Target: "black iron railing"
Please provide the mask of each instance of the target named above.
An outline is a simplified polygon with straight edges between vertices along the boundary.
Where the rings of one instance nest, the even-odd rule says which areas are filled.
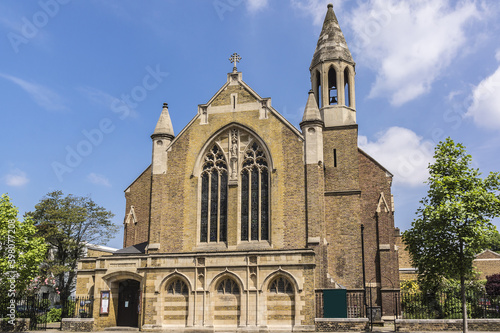
[[[406,319],[458,319],[462,318],[462,304],[460,292],[442,292],[431,294],[401,292],[401,318]],[[466,292],[466,299],[468,318],[476,319],[489,318],[500,318],[500,296],[491,296],[484,292],[472,291]]]

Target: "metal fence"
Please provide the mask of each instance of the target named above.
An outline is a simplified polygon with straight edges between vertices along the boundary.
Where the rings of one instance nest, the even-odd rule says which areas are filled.
[[[365,301],[365,296],[363,291],[351,291],[347,290],[347,312],[348,318],[366,318],[366,308],[364,303]]]
[[[93,297],[89,296],[87,297],[70,297],[66,300],[62,300],[61,303],[62,312],[61,317],[64,318],[93,318]]]
[[[50,307],[50,301],[37,297],[12,298],[2,297],[0,299],[0,316],[2,319],[2,330],[9,330],[9,325],[13,325],[13,321],[20,318],[30,318],[29,330],[45,330],[47,321],[47,313]]]
[[[400,317],[404,319],[458,319],[462,318],[462,304],[460,292],[442,292],[434,294],[413,293],[401,292],[401,306]],[[500,296],[491,296],[484,292],[468,291],[466,294],[466,298],[468,317],[473,319],[500,318]]]
[[[459,291],[449,291],[432,294],[416,293],[396,291],[386,296],[392,298],[391,305],[394,309],[394,318],[407,319],[462,319],[462,308],[461,295]],[[466,296],[468,318],[475,319],[500,318],[500,296],[492,296],[483,291],[467,291]],[[348,318],[366,318],[368,314],[365,304],[364,295],[362,290],[351,291],[347,290],[347,314]],[[323,318],[323,312],[324,302],[322,290],[316,290],[316,318]]]
[[[347,316],[349,318],[362,318],[366,317],[366,308],[364,302],[364,292],[361,290],[347,290],[346,294]],[[316,300],[316,318],[324,318],[324,305],[323,290],[316,290],[315,294]]]
[[[17,318],[30,318],[30,330],[45,330],[48,322],[59,322],[63,318],[91,318],[93,315],[93,297],[70,297],[66,300],[62,300],[58,303],[52,304],[50,300],[35,296],[21,297],[14,298],[0,297],[0,318],[7,322],[12,319]]]

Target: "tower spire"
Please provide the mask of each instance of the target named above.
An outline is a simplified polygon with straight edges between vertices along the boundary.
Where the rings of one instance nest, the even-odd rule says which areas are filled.
[[[354,88],[355,64],[346,42],[335,14],[333,10],[333,5],[329,3],[323,25],[312,60],[310,69],[312,89],[325,127],[330,127],[350,125],[356,124],[355,93]]]
[[[342,60],[352,64],[354,64],[354,62],[339,24],[336,16],[334,12],[332,4],[328,4],[327,11],[321,32],[317,44],[310,67],[312,68],[321,62],[332,60]]]

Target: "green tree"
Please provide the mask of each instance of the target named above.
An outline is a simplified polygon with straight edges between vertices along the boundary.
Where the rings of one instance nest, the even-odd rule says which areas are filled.
[[[488,234],[487,237],[486,245],[485,250],[488,249],[496,252],[500,251],[500,233],[496,230],[494,230]]]
[[[58,287],[62,299],[67,299],[76,281],[75,277],[78,260],[84,256],[86,243],[99,244],[104,244],[117,232],[118,227],[110,221],[114,214],[99,206],[90,197],[80,197],[71,195],[63,196],[62,191],[54,191],[46,195],[35,207],[35,211],[28,213],[34,220],[38,229],[38,234],[44,237],[49,246],[46,257],[44,268],[44,276],[52,275],[56,277]]]
[[[26,216],[22,222],[18,220],[18,209],[11,202],[9,197],[4,193],[0,198],[0,272],[1,276],[0,287],[0,291],[1,295],[11,298],[15,294],[20,293],[24,293],[31,280],[38,274],[40,265],[44,258],[46,250],[46,245],[43,238],[35,236],[36,230],[33,220]]]
[[[429,186],[428,195],[421,200],[421,205],[417,212],[417,217],[412,223],[412,227],[403,234],[403,240],[407,247],[413,264],[418,270],[418,277],[423,289],[429,292],[435,290],[444,278],[460,280],[462,295],[462,307],[464,323],[464,332],[467,332],[467,312],[465,296],[465,279],[473,278],[473,258],[486,247],[488,237],[495,228],[490,220],[500,215],[500,199],[498,193],[500,186],[500,174],[491,172],[486,178],[481,178],[479,170],[471,167],[471,156],[466,154],[465,146],[455,143],[448,137],[444,142],[440,142],[436,147],[434,156],[435,162],[429,166],[430,177],[427,182]]]

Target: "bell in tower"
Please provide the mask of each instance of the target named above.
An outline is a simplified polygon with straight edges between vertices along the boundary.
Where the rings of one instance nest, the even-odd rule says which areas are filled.
[[[320,109],[320,113],[326,127],[340,126],[354,124],[356,123],[356,116],[354,92],[354,86],[355,64],[353,60],[333,9],[333,5],[329,3],[327,12],[322,29],[310,67],[312,88],[315,95],[317,104]]]

